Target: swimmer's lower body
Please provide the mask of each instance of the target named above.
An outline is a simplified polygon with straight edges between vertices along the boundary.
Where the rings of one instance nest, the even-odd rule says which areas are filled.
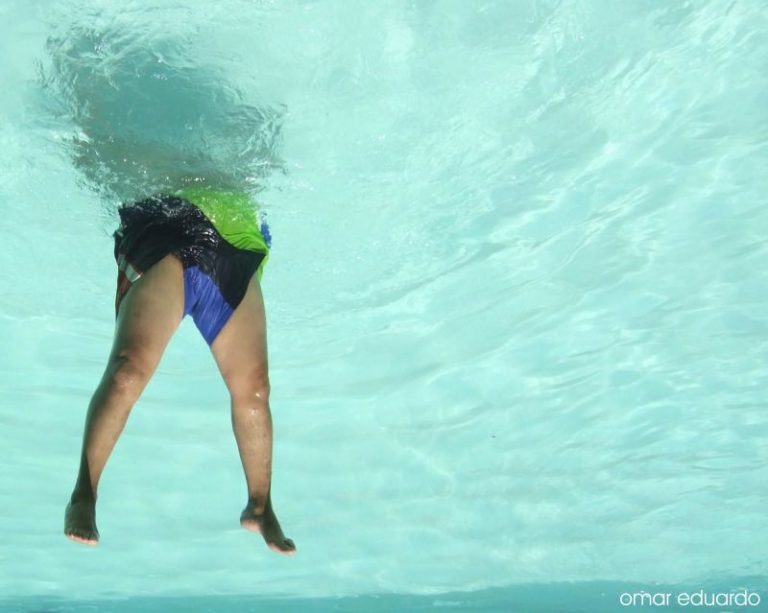
[[[254,272],[237,293],[243,293],[236,305],[228,311],[220,296],[232,294],[231,277],[224,275],[218,290],[196,296],[189,285],[200,282],[189,274],[191,267],[183,254],[169,253],[139,273],[131,267],[132,283],[126,283],[124,265],[118,286],[116,333],[106,369],[89,405],[77,481],[65,514],[65,534],[74,541],[95,545],[99,538],[95,517],[98,484],[104,467],[125,424],[131,409],[154,372],[168,342],[187,312],[192,312],[195,321],[208,342],[230,394],[233,428],[246,478],[247,503],[239,518],[243,527],[261,534],[269,547],[277,552],[290,555],[296,550],[293,540],[285,537],[273,508],[271,498],[272,424],[270,409],[265,309],[258,274]],[[190,307],[190,300],[194,301],[200,319]],[[125,255],[116,249],[118,260]]]

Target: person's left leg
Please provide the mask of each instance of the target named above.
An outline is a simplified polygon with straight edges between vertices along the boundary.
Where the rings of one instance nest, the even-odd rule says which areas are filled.
[[[250,530],[261,533],[270,548],[277,552],[289,555],[295,553],[296,547],[292,540],[285,537],[273,509],[270,495],[272,464],[272,423],[269,402],[269,389],[265,309],[258,279],[254,276],[242,301],[211,344],[211,349],[231,396],[232,424],[246,478],[248,493],[248,502],[241,515],[241,525]]]
[[[89,405],[84,431],[79,474],[65,513],[65,533],[71,540],[95,546],[99,538],[95,517],[95,508],[99,481],[106,463],[126,423],[130,411],[152,375],[168,342],[183,317],[184,303],[183,271],[181,262],[174,256],[170,255],[156,264],[134,283],[121,302],[116,322],[116,330],[112,349],[105,371]]]

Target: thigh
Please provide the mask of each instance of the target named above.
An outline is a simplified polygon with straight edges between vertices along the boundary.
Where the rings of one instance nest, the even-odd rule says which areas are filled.
[[[183,316],[184,304],[183,269],[181,263],[175,256],[169,255],[153,266],[132,285],[121,301],[117,316],[116,329],[111,358],[129,357],[140,358],[146,367],[154,369],[172,335],[180,323]]]
[[[240,388],[266,384],[268,367],[265,306],[258,279],[255,274],[248,286],[245,296],[221,330],[211,345],[211,350],[229,390],[234,393]]]

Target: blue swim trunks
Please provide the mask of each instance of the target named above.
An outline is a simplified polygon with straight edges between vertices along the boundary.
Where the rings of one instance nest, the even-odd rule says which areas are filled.
[[[118,279],[115,306],[117,316],[121,301],[133,283],[156,263],[169,254],[175,255],[182,263],[184,271],[185,316],[189,314],[208,344],[212,343],[244,297],[249,283],[255,274],[260,279],[269,254],[271,236],[265,221],[258,218],[256,210],[248,197],[237,193],[215,191],[205,188],[186,189],[173,195],[162,195],[119,207],[121,226],[115,233],[115,256],[118,266]]]

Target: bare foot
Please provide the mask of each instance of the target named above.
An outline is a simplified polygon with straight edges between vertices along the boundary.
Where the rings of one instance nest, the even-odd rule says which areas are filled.
[[[81,543],[94,546],[98,543],[99,535],[95,521],[95,501],[91,500],[80,500],[76,502],[71,502],[67,505],[65,513],[65,523],[64,534],[72,540]]]
[[[268,502],[263,512],[259,513],[255,510],[255,503],[250,500],[240,517],[241,526],[251,531],[261,534],[271,550],[286,555],[293,555],[297,551],[294,542],[285,536],[276,517],[272,508],[271,503]]]

